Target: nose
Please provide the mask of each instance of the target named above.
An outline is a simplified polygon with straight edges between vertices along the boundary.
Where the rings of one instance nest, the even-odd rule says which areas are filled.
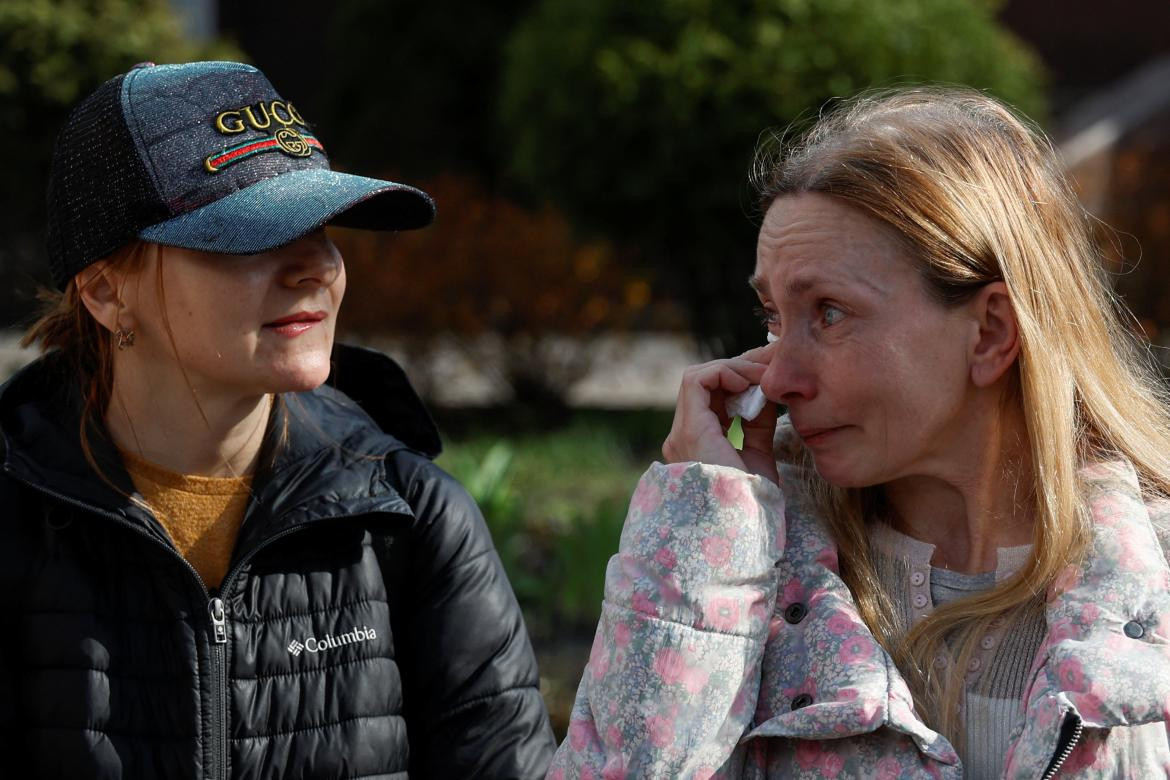
[[[306,236],[285,247],[281,254],[283,262],[281,270],[283,282],[291,287],[311,286],[330,287],[342,274],[343,262],[339,251],[322,229]]]
[[[817,393],[816,360],[810,345],[801,340],[798,334],[787,332],[769,346],[769,363],[759,384],[766,397],[775,402],[790,406],[797,402],[811,400]]]

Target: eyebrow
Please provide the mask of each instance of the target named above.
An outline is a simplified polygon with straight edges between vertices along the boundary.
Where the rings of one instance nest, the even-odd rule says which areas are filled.
[[[792,295],[798,295],[805,292],[826,280],[820,277],[814,276],[812,277],[799,277],[785,288],[788,293]],[[758,293],[765,295],[769,294],[770,290],[770,286],[766,278],[754,275],[751,275],[747,281],[749,286]]]
[[[843,280],[835,280],[816,274],[806,276],[800,276],[785,287],[786,294],[795,296],[805,293],[821,284],[833,281],[843,281],[847,283],[855,283],[867,288],[872,291],[881,294],[885,291],[871,280],[861,276]],[[750,287],[758,293],[765,296],[770,295],[770,286],[766,278],[752,275],[747,280]]]

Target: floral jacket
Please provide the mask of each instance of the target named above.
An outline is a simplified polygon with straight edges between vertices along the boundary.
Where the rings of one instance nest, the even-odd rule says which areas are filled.
[[[838,571],[836,549],[824,527],[794,489],[792,466],[781,466],[782,490],[766,480],[726,467],[686,463],[651,466],[633,495],[618,554],[608,563],[602,616],[574,706],[568,736],[557,752],[548,778],[961,778],[964,772],[953,746],[916,716],[907,685],[863,621]],[[1046,607],[1047,634],[1033,664],[1025,697],[1026,714],[1005,760],[1005,778],[1146,778],[1170,776],[1170,570],[1151,517],[1168,509],[1143,503],[1134,470],[1126,463],[1100,463],[1082,472],[1094,521],[1092,545],[1085,564],[1065,570],[1050,590]]]

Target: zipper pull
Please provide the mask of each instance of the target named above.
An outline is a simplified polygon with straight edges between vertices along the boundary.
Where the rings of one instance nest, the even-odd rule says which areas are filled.
[[[215,643],[219,644],[223,644],[227,642],[227,630],[224,603],[219,597],[211,599],[209,603],[209,611],[214,634]]]

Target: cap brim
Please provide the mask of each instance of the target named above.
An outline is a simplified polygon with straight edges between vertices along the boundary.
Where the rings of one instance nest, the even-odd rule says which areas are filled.
[[[140,238],[156,243],[203,251],[232,254],[252,254],[279,248],[327,224],[375,230],[403,230],[424,227],[434,219],[435,207],[430,195],[407,185],[321,169],[310,169],[289,172],[263,180],[200,208],[146,228],[139,233]]]

